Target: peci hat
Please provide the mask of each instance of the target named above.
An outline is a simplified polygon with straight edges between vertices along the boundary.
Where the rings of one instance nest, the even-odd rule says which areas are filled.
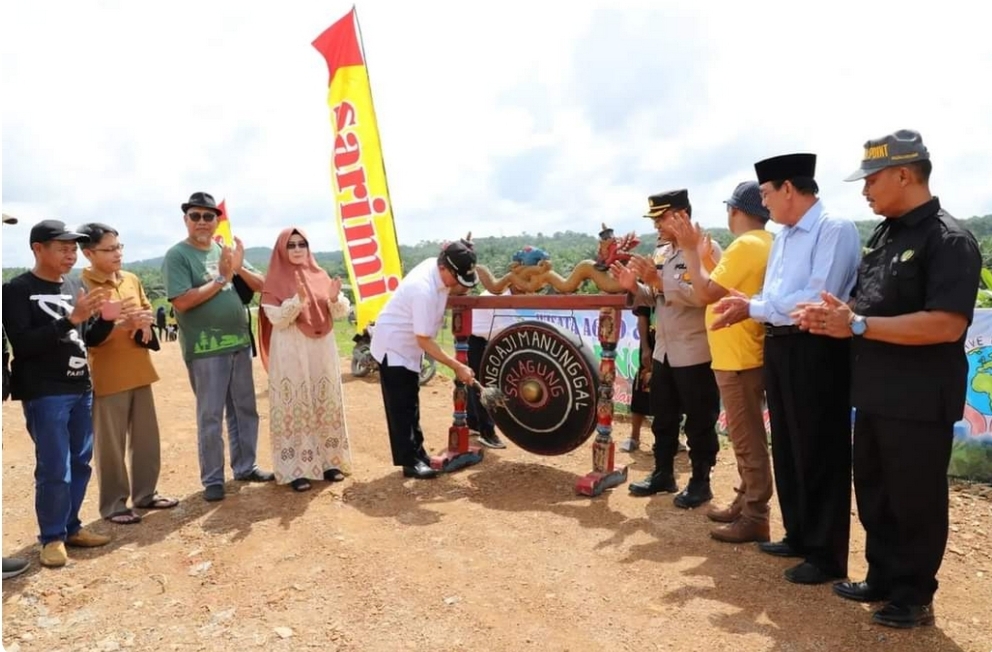
[[[809,153],[795,153],[765,159],[754,164],[758,185],[771,181],[783,181],[799,177],[815,178],[816,155]]]
[[[763,205],[759,185],[756,181],[745,181],[738,184],[734,190],[730,198],[723,202],[729,206],[737,209],[748,215],[758,218],[766,222],[770,219],[770,213]]]
[[[181,208],[184,214],[192,207],[196,207],[205,208],[211,210],[220,216],[221,212],[216,203],[215,199],[211,194],[203,192],[194,192],[190,197],[188,202],[182,204]]]
[[[18,219],[12,216],[6,214],[2,214],[2,219],[4,224],[9,224],[13,225],[18,223]]]
[[[39,243],[44,243],[52,241],[82,241],[86,242],[90,239],[84,234],[68,230],[64,222],[57,220],[43,220],[33,226],[30,232],[30,244]]]
[[[860,168],[846,178],[845,181],[857,181],[888,167],[898,166],[919,161],[929,160],[929,153],[922,140],[920,133],[916,131],[902,129],[878,139],[868,140],[864,145],[863,159]]]
[[[689,209],[690,206],[687,189],[677,189],[649,196],[648,199],[649,207],[648,212],[643,216],[649,218],[655,218],[659,216],[669,209]]]
[[[475,269],[477,258],[472,248],[466,245],[464,241],[460,240],[455,242],[448,243],[443,249],[439,257],[440,262],[450,271],[454,274],[458,282],[464,287],[471,288],[478,284]]]

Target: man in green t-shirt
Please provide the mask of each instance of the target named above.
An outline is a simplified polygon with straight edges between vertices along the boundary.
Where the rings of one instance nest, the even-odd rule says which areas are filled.
[[[236,274],[255,292],[260,291],[265,278],[245,263],[243,243],[235,238],[235,247],[223,246],[214,241],[220,210],[211,194],[196,191],[181,207],[189,237],[170,248],[164,259],[163,270],[167,296],[175,309],[181,346],[196,400],[199,464],[205,499],[215,502],[224,498],[224,455],[222,427],[226,407],[232,471],[236,480],[262,482],[273,481],[275,476],[256,467],[256,454],[259,423],[252,372],[251,341],[246,310],[232,282]]]

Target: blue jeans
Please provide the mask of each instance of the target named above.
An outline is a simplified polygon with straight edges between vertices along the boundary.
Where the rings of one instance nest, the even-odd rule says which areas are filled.
[[[259,420],[256,404],[250,349],[243,349],[234,353],[195,359],[187,363],[190,381],[196,398],[198,448],[201,482],[204,486],[224,484],[224,450],[222,433],[226,406],[227,412],[228,436],[232,471],[236,479],[248,476],[255,470]]]
[[[42,544],[63,540],[79,531],[81,527],[79,512],[91,474],[90,464],[93,450],[92,393],[48,396],[22,402],[27,430],[35,445],[36,464],[35,473],[35,506]]]

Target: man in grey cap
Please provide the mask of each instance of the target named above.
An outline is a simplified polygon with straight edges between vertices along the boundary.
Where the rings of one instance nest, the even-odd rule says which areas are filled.
[[[932,600],[938,586],[936,577],[946,547],[949,505],[947,475],[955,421],[962,419],[968,368],[963,342],[973,314],[983,260],[975,237],[943,209],[928,187],[932,164],[919,132],[902,130],[865,143],[862,165],[847,181],[865,180],[862,193],[875,213],[884,217],[868,241],[850,306],[826,292],[822,303],[804,306],[798,313],[801,327],[813,333],[852,340],[852,402],[857,411],[854,429],[854,484],[860,519],[867,533],[866,554],[869,567],[865,581],[836,583],[833,590],[842,597],[862,602],[887,601],[872,617],[875,623],[905,629],[934,623]]]
[[[710,532],[714,539],[732,543],[769,541],[769,501],[772,495],[773,481],[763,412],[764,402],[763,357],[764,327],[752,319],[747,319],[725,329],[707,331],[713,369],[726,413],[729,436],[734,448],[740,480],[735,500],[726,508],[711,510],[708,515],[710,519],[723,524]],[[680,216],[673,227],[676,240],[685,257],[694,297],[708,306],[706,313],[707,327],[716,320],[712,305],[733,290],[749,296],[758,294],[762,287],[773,237],[764,227],[771,215],[762,204],[758,182],[746,181],[739,184],[726,202],[729,228],[736,237],[717,262],[703,256],[707,241],[698,225],[691,224],[687,216]]]

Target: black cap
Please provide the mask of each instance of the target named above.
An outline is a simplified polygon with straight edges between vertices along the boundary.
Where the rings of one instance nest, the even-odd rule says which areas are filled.
[[[900,130],[880,138],[867,141],[864,145],[863,159],[860,168],[846,178],[845,181],[857,181],[888,167],[907,165],[918,161],[929,160],[929,153],[923,142],[919,132],[911,130]]]
[[[644,216],[652,219],[659,216],[667,210],[672,209],[677,209],[688,210],[690,206],[687,189],[677,189],[649,196],[648,200],[649,204],[648,212]]]
[[[462,240],[446,244],[439,257],[439,261],[454,274],[460,285],[471,288],[478,284],[475,269],[477,258],[472,248],[468,247]]]
[[[773,157],[754,163],[758,183],[763,184],[770,181],[783,181],[795,178],[815,178],[816,155],[809,153],[797,153]]]
[[[54,241],[88,241],[88,236],[83,234],[68,230],[63,222],[58,220],[43,220],[32,227],[30,234],[30,244]]]
[[[184,214],[192,207],[206,208],[216,213],[220,217],[221,212],[216,203],[215,199],[211,194],[203,192],[194,192],[190,197],[188,202],[182,204],[181,208]]]
[[[13,225],[18,223],[18,219],[12,216],[6,214],[2,214],[3,224],[9,224]]]

